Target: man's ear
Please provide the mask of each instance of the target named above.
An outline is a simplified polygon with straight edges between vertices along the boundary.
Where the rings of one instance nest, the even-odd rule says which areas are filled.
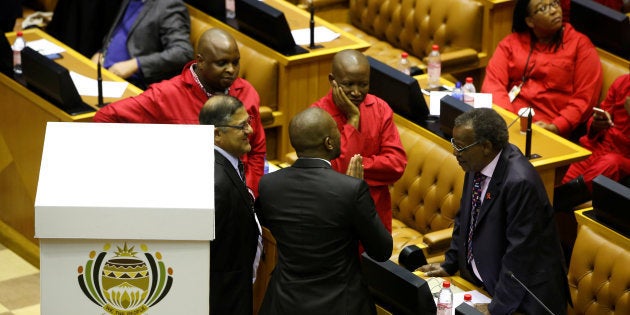
[[[328,76],[328,78],[330,85],[334,87],[333,81],[334,82],[335,80],[334,75],[331,73],[329,73]]]
[[[334,149],[334,145],[332,141],[331,137],[328,136],[324,138],[324,145],[326,149],[330,151]]]
[[[222,133],[220,129],[215,127],[214,130],[214,143],[216,144],[220,144],[221,142],[222,137]]]

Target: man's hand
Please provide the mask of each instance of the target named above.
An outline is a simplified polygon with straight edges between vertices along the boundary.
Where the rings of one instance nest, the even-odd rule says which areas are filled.
[[[102,64],[103,59],[102,61],[101,57],[102,59],[102,53],[98,52],[96,53],[92,56],[91,60],[94,64],[98,64],[100,58],[101,64]]]
[[[347,170],[346,175],[361,179],[363,179],[364,173],[364,171],[362,163],[362,156],[359,154],[355,154],[351,159],[348,166]]]
[[[345,115],[348,120],[348,124],[351,124],[357,130],[359,126],[360,113],[358,108],[347,96],[342,89],[334,79],[332,82],[332,88],[333,100],[336,105]]]
[[[535,123],[535,124],[543,128],[556,134],[560,133],[558,128],[555,124],[543,122],[544,121],[539,121]]]
[[[593,119],[589,130],[589,136],[593,136],[606,129],[612,126],[612,122],[610,116],[607,112],[602,113],[597,111],[595,111],[593,115]]]
[[[427,277],[445,277],[450,276],[441,266],[439,263],[431,263],[433,264],[428,264],[420,267],[419,270],[423,272],[424,272]]]
[[[129,77],[138,71],[138,64],[136,58],[134,58],[124,61],[118,62],[112,65],[108,70],[118,76],[125,79]]]

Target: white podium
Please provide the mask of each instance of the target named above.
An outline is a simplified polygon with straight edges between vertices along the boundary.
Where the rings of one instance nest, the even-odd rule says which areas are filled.
[[[214,239],[214,171],[213,126],[173,125],[66,123],[48,122],[35,203],[35,232],[40,241],[41,314],[114,314],[123,315],[156,314],[209,314],[210,240]]]

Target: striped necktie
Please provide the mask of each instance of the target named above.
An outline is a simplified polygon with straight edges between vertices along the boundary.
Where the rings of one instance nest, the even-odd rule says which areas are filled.
[[[474,176],[473,183],[472,194],[471,217],[468,236],[467,251],[467,262],[470,264],[473,258],[472,240],[474,228],[475,228],[477,218],[481,204],[481,200],[482,184],[486,177],[486,176],[480,173],[481,172],[476,172]]]
[[[244,184],[245,183],[246,183],[244,170],[244,166],[240,159],[238,161],[238,171],[241,178]]]

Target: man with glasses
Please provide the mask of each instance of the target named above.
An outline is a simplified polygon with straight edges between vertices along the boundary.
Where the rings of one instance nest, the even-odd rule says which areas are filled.
[[[216,95],[208,99],[199,113],[199,123],[205,125],[214,125],[215,163],[214,177],[215,215],[215,238],[210,244],[210,314],[234,314],[251,315],[253,311],[253,284],[262,249],[260,225],[254,211],[254,202],[247,189],[242,171],[242,164],[239,158],[251,150],[248,137],[253,133],[250,117],[240,101],[232,96]]]
[[[251,127],[254,131],[248,135],[252,149],[242,159],[244,164],[247,183],[253,194],[257,195],[258,183],[263,174],[266,149],[265,136],[259,113],[260,99],[258,94],[251,84],[238,76],[240,68],[240,53],[236,42],[230,34],[218,28],[212,28],[203,33],[199,41],[198,50],[194,61],[189,62],[184,68],[181,74],[170,79],[152,85],[142,94],[115,102],[102,108],[95,114],[94,121],[99,122],[180,124],[197,124],[200,109],[211,95],[230,95],[235,97],[243,103],[251,119]]]
[[[456,118],[451,141],[458,163],[466,173],[459,213],[456,218],[450,247],[442,264],[431,264],[420,267],[429,277],[451,276],[459,271],[461,276],[476,285],[484,287],[493,297],[488,309],[491,314],[510,314],[517,312],[528,314],[544,314],[548,312],[517,282],[520,281],[555,314],[565,314],[569,296],[565,262],[553,217],[554,211],[539,175],[525,156],[513,145],[508,142],[508,133],[505,120],[492,109],[480,108],[465,113]]]

